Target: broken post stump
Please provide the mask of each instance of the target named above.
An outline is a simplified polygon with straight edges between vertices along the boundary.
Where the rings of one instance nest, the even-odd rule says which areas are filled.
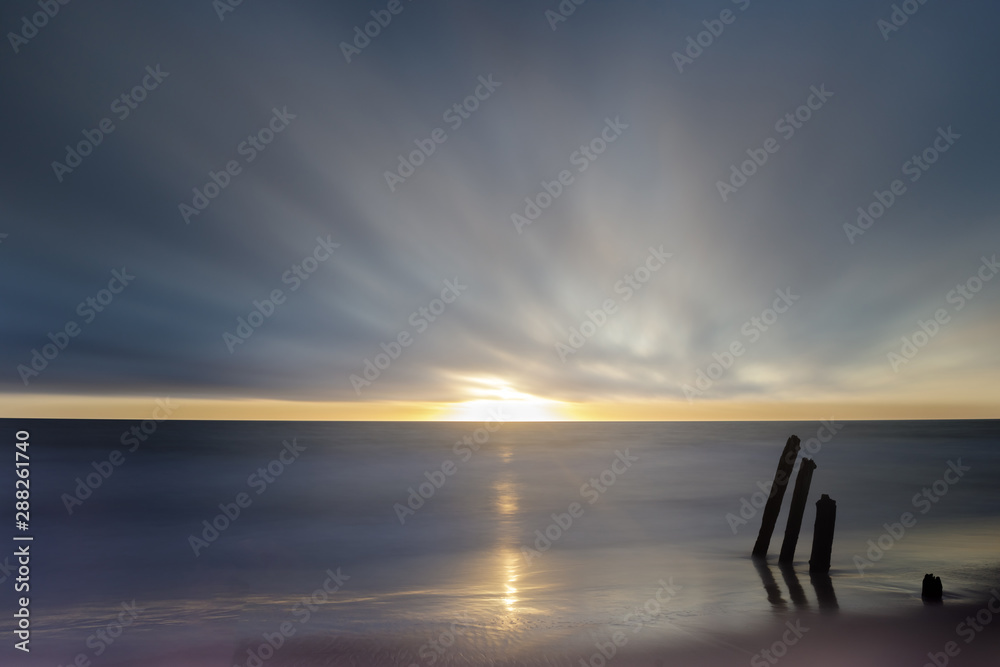
[[[760,530],[752,553],[753,557],[766,558],[770,542],[780,510],[781,503],[796,459],[799,451],[800,440],[797,436],[793,435],[788,438],[777,467],[774,479],[764,511]]]
[[[936,577],[932,574],[925,574],[922,584],[922,593],[921,597],[925,600],[935,602],[940,602],[943,598],[943,589],[940,577]]]
[[[834,534],[836,517],[836,502],[826,494],[822,494],[821,498],[816,503],[816,517],[814,528],[812,551],[809,563],[809,572],[824,574],[829,572],[831,561],[832,546]]]
[[[797,477],[792,498],[782,546],[779,557],[779,563],[790,564],[794,561],[794,554],[800,532],[802,520],[807,500],[813,472],[816,467],[815,461],[803,457]]]

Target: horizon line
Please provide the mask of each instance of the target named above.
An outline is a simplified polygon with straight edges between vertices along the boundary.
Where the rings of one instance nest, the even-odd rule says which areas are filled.
[[[690,403],[682,400],[569,402],[544,399],[537,401],[508,400],[484,401],[370,401],[366,402],[300,401],[259,398],[223,398],[168,396],[40,394],[36,395],[0,393],[0,419],[66,419],[216,421],[410,422],[590,422],[620,423],[812,421],[927,421],[1000,419],[1000,405],[985,403],[929,403],[888,400],[769,401],[705,400]]]

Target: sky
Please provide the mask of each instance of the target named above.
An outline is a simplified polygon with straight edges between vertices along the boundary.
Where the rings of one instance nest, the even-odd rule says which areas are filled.
[[[148,417],[166,399],[178,418],[301,419],[489,419],[498,408],[507,419],[643,420],[1000,417],[999,280],[996,181],[1000,139],[996,121],[997,7],[990,3],[718,0],[707,2],[432,2],[279,2],[68,3],[47,17],[38,3],[18,0],[0,8],[2,90],[0,172],[0,417]]]

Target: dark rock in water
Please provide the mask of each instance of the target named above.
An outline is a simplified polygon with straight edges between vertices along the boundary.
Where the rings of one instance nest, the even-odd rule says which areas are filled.
[[[836,502],[826,494],[823,494],[816,504],[817,511],[814,529],[812,550],[809,564],[810,573],[824,574],[829,572],[831,561],[832,547],[836,518]]]
[[[922,593],[921,597],[925,600],[930,601],[941,601],[943,597],[943,589],[940,577],[936,577],[931,574],[925,574],[922,585]]]
[[[766,558],[771,538],[773,533],[787,485],[790,480],[792,470],[799,451],[800,440],[797,436],[793,435],[788,438],[781,456],[764,510],[761,527],[752,554],[756,558]]]

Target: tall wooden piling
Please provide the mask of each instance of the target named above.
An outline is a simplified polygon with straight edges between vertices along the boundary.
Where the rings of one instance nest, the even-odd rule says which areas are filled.
[[[793,435],[788,438],[777,467],[774,479],[764,511],[760,530],[752,553],[753,557],[766,558],[770,542],[780,510],[781,505],[800,446],[800,440],[797,436]]]
[[[779,557],[779,563],[792,564],[800,531],[812,477],[816,465],[814,461],[803,457],[794,488],[783,542]]]
[[[811,573],[826,573],[830,570],[832,547],[836,517],[836,502],[824,493],[816,504],[817,513],[814,528],[812,551],[809,563]]]

